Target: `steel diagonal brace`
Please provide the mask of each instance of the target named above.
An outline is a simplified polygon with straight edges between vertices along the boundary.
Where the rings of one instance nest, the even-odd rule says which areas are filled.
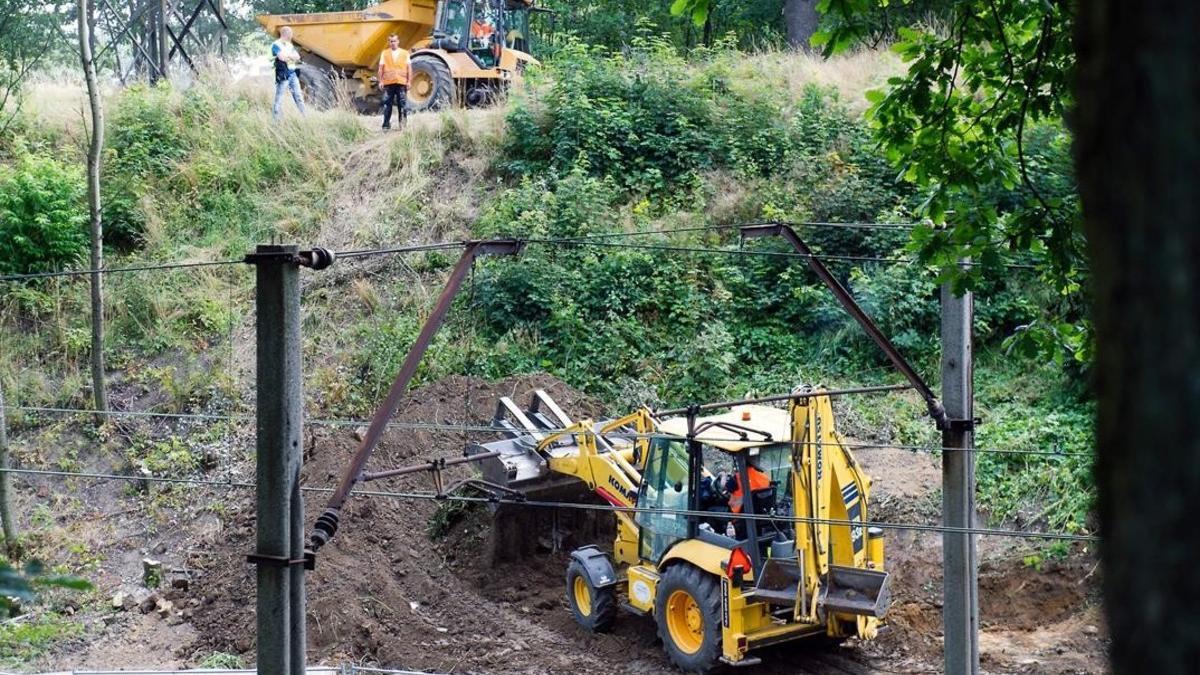
[[[307,554],[311,561],[319,549],[332,538],[338,529],[340,512],[355,485],[363,478],[363,472],[389,421],[398,409],[402,398],[432,340],[439,330],[475,259],[482,255],[516,255],[525,243],[517,240],[468,241],[460,258],[453,269],[434,307],[409,351],[384,401],[374,415],[357,451],[346,470],[337,488],[330,498],[323,513],[318,517],[310,537],[311,547]]]
[[[781,236],[799,253],[806,258],[809,267],[831,291],[840,304],[859,324],[899,371],[904,375],[925,401],[930,415],[940,429],[945,429],[948,423],[945,410],[926,382],[916,372],[904,357],[858,304],[850,293],[830,272],[826,266],[790,226],[776,223],[741,227],[740,231],[744,238],[758,238],[770,236]]]

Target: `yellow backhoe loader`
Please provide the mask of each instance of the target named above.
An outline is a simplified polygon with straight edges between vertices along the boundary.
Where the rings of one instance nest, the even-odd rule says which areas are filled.
[[[616,509],[617,531],[611,554],[591,544],[573,551],[566,573],[566,594],[577,623],[591,632],[610,629],[619,607],[638,615],[653,615],[668,658],[686,672],[707,672],[722,664],[747,665],[760,662],[750,650],[813,635],[874,639],[889,599],[881,530],[866,527],[870,482],[835,429],[829,391],[803,388],[771,400],[786,402],[786,409],[753,403],[731,402],[692,407],[682,415],[660,419],[646,409],[615,420],[572,422],[544,392],[537,392],[526,411],[502,398],[492,425],[505,431],[506,439],[468,447],[467,456],[479,459],[484,484],[530,496],[565,479],[581,481]],[[737,485],[755,486],[754,472],[761,477],[748,498],[739,499]]]
[[[502,398],[492,425],[508,438],[467,448],[465,457],[373,472],[365,468],[477,257],[520,254],[525,242],[503,239],[467,242],[388,392],[310,533],[304,566],[314,568],[320,550],[337,535],[346,501],[359,483],[428,471],[440,497],[470,484],[498,495],[536,497],[549,487],[583,483],[615,508],[617,534],[610,554],[593,545],[573,551],[567,573],[567,598],[580,625],[597,632],[611,627],[618,607],[654,617],[670,660],[685,670],[704,673],[722,664],[743,665],[759,662],[752,649],[812,635],[876,637],[889,597],[882,530],[870,527],[868,506],[871,483],[835,429],[830,399],[833,395],[913,389],[921,396],[939,430],[975,424],[973,420],[951,419],[931,389],[792,228],[779,222],[742,226],[744,238],[780,236],[790,244],[909,383],[836,391],[802,388],[780,396],[714,403],[655,413],[645,409],[616,420],[574,422],[547,395],[538,391],[526,410]],[[484,476],[443,485],[442,469],[464,463],[479,463]],[[320,254],[331,263],[333,255],[315,249],[300,256]]]
[[[298,74],[309,101],[320,107],[329,107],[344,96],[361,112],[373,113],[383,102],[375,80],[378,60],[390,34],[398,35],[402,47],[410,50],[413,78],[408,89],[408,107],[415,112],[454,105],[485,105],[503,92],[528,64],[538,62],[528,54],[530,38],[529,17],[533,9],[531,0],[388,0],[359,11],[257,16],[258,22],[272,35],[277,36],[281,27],[290,26],[303,63]]]

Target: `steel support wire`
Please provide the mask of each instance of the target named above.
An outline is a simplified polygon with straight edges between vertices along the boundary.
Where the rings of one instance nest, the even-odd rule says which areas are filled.
[[[914,523],[898,523],[878,521],[860,521],[799,517],[783,517],[766,514],[737,514],[679,509],[660,509],[640,507],[620,507],[604,504],[533,500],[486,496],[470,496],[421,492],[407,492],[353,489],[347,496],[358,498],[387,498],[411,501],[434,501],[463,502],[608,512],[643,513],[692,517],[737,519],[741,518],[762,521],[850,526],[878,527],[882,529],[934,532],[949,532],[1001,537],[1092,542],[1100,541],[1097,536],[1057,532],[1042,532],[994,528],[952,527]],[[24,474],[106,480],[116,480],[190,484],[217,487],[250,489],[256,487],[256,483],[241,481],[235,482],[198,479],[13,468],[7,468],[0,471],[13,474]],[[300,488],[305,492],[331,494],[338,490],[334,487],[309,486]]]
[[[32,406],[3,406],[3,410],[27,413],[139,418],[160,418],[187,422],[214,421],[255,422],[254,416],[193,413],[169,413],[145,411],[102,411],[93,409]],[[987,454],[1006,454],[1057,457],[1094,457],[1094,453],[1042,448],[954,448],[932,445],[842,442],[843,446],[851,450],[901,450],[917,453],[969,452]],[[427,422],[407,422],[389,421],[386,428],[453,433],[494,433],[504,431],[490,425],[450,424]],[[326,419],[309,419],[304,422],[312,426],[343,427],[362,427],[370,423],[366,420]],[[644,438],[653,439],[670,439],[676,437],[659,432],[642,433],[630,431],[614,431],[603,434],[607,437],[632,440]],[[544,429],[545,434],[563,433],[567,428]],[[788,441],[794,445],[813,445],[816,441]],[[698,436],[696,440],[703,442],[723,440]],[[779,401],[795,397],[791,395],[781,395]]]

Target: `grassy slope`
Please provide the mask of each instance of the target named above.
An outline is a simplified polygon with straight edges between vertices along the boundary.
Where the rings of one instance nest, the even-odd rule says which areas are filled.
[[[165,116],[170,143],[142,139],[163,161],[134,167],[137,178],[130,192],[133,212],[143,218],[145,237],[140,248],[110,252],[109,265],[239,257],[257,242],[271,239],[349,249],[471,237],[480,217],[496,219],[496,204],[513,188],[493,171],[493,159],[504,141],[506,108],[415,116],[408,131],[384,136],[375,131],[375,121],[336,110],[271,122],[268,82],[252,78],[229,83],[224,72],[212,71],[187,91],[114,92],[107,98],[111,121],[143,114]],[[251,274],[239,267],[109,276],[108,348],[115,401],[124,408],[174,411],[246,411],[251,403]],[[449,256],[426,254],[399,259],[367,259],[310,278],[305,294],[309,407],[313,414],[363,415],[370,410],[442,280]],[[1,297],[3,346],[0,350],[0,378],[11,405],[88,406],[86,284],[63,280],[13,290]],[[1060,445],[1075,452],[1090,449],[1088,413],[1053,365],[1014,363],[993,347],[980,353],[979,409],[986,421],[979,443],[998,447]],[[104,460],[89,456],[88,443],[70,444],[70,451],[46,450],[47,439],[71,426],[47,425],[48,419],[12,413],[10,420],[19,435],[16,463],[125,469],[145,467],[179,475],[203,471],[201,456],[216,447],[223,430],[182,441],[158,428],[127,439],[120,433],[102,432]],[[984,505],[1004,518],[1079,527],[1087,513],[1088,497],[1074,491],[1088,463],[1064,458],[1049,468],[1009,457],[981,458]],[[890,56],[865,53],[827,63],[792,54],[765,54],[725,63],[734,87],[766,87],[793,102],[810,82],[833,86],[854,113],[862,112],[862,90],[879,85],[899,66]],[[704,202],[648,211],[642,200],[620,201],[608,217],[619,227],[644,229],[753,219],[766,214],[765,182],[754,183],[720,170],[704,174]],[[78,91],[57,80],[33,88],[26,136],[66,161],[79,161]],[[913,443],[935,442],[913,397],[897,396],[846,403],[844,429],[864,440]],[[476,315],[459,311],[437,343],[420,377],[433,378],[456,372],[487,374],[506,363],[477,340]],[[794,364],[778,377],[845,385],[889,379],[886,369],[846,369],[837,358]],[[70,535],[50,521],[36,527],[40,551],[51,553]],[[516,368],[547,368],[586,387],[587,379],[573,378],[572,364],[519,361]],[[648,391],[633,381],[610,400],[630,400]],[[505,336],[527,352],[537,335]],[[732,388],[767,387],[762,379],[731,384]],[[937,368],[932,362],[919,365],[928,374]]]

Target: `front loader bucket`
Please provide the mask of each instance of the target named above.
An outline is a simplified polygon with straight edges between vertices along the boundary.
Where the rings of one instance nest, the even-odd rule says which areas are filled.
[[[830,566],[821,604],[827,612],[867,616],[882,618],[888,606],[890,598],[889,576],[887,572],[853,567]]]
[[[500,397],[492,426],[508,437],[487,443],[469,445],[465,450],[466,456],[481,456],[478,466],[484,480],[504,490],[521,493],[527,497],[574,496],[588,493],[586,485],[575,478],[551,472],[546,458],[536,447],[549,433],[571,425],[571,420],[543,390],[536,390],[529,405],[524,411],[507,397]],[[556,445],[570,443],[569,439],[565,439]],[[546,451],[555,452],[555,446]]]

